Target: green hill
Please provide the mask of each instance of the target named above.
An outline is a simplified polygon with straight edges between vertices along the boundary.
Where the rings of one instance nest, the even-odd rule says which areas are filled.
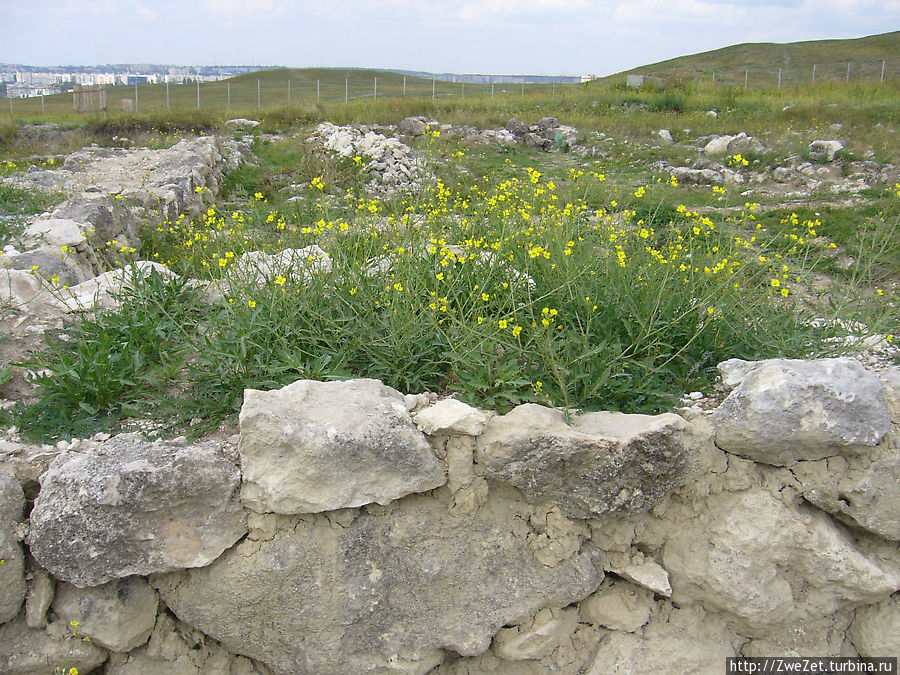
[[[814,65],[816,81],[847,79],[848,65],[850,81],[880,79],[884,62],[884,78],[900,79],[900,30],[882,34],[855,39],[809,41],[789,43],[744,43],[658,62],[631,69],[603,79],[619,79],[624,75],[632,74],[695,81],[714,81],[729,84],[743,84],[746,74],[752,86],[777,85],[779,68],[783,85],[812,82]]]

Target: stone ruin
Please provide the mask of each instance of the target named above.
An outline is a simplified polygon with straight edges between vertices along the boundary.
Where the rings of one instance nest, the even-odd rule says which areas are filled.
[[[720,365],[727,396],[718,406],[652,416],[602,412],[571,415],[538,404],[521,405],[503,416],[429,394],[404,395],[375,380],[297,381],[277,391],[246,390],[238,434],[217,440],[148,442],[138,434],[100,435],[50,448],[0,440],[0,671],[15,674],[62,672],[287,674],[402,673],[721,673],[725,657],[741,655],[897,656],[900,647],[900,367],[872,373],[851,358],[817,360],[730,361]]]
[[[425,674],[441,675],[644,672],[722,673],[727,656],[898,656],[900,643],[900,367],[868,369],[852,358],[816,360],[730,361],[720,364],[722,401],[702,400],[667,414],[573,413],[528,403],[502,415],[425,393],[400,393],[375,380],[298,381],[276,391],[245,391],[238,433],[189,442],[183,438],[151,442],[138,434],[98,435],[49,446],[29,445],[10,432],[0,439],[0,672],[18,675],[65,673],[232,675]],[[79,248],[86,227],[103,228],[128,242],[143,220],[171,211],[190,212],[203,208],[204,189],[213,193],[232,155],[219,139],[197,139],[166,179],[164,155],[146,155],[149,179],[128,181],[128,171],[112,177],[126,154],[96,160],[125,199],[92,192],[74,167],[32,178],[37,182],[60,181],[76,193],[50,220],[72,220],[73,225],[34,224],[35,249],[6,253],[7,260],[65,241],[75,247],[71,275],[91,275],[90,245]],[[84,281],[84,304],[99,301],[125,277]],[[247,261],[249,275],[279,262],[258,257]],[[314,250],[289,253],[325,265]],[[20,269],[5,270],[10,289]]]

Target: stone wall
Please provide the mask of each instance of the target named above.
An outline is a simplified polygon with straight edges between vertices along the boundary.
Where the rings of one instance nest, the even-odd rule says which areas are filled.
[[[718,405],[653,416],[606,412],[575,414],[525,404],[502,416],[428,394],[404,395],[372,379],[337,382],[298,381],[277,391],[246,391],[238,435],[191,444],[184,439],[149,442],[134,434],[72,441],[51,449],[0,440],[0,672],[22,674],[63,672],[232,674],[475,673],[722,673],[725,657],[738,655],[899,656],[900,636],[900,367],[872,373],[850,358],[813,361],[726,362],[720,366],[728,396]]]
[[[60,169],[27,171],[1,180],[5,183],[22,189],[58,192],[67,198],[52,211],[37,217],[28,225],[17,246],[7,246],[0,255],[0,300],[19,306],[34,302],[51,278],[59,279],[55,285],[73,287],[111,269],[119,251],[139,252],[141,228],[180,216],[197,217],[210,204],[214,203],[224,176],[239,165],[250,152],[249,143],[213,136],[183,139],[171,148],[158,150],[144,149],[131,150],[90,146],[67,156]]]

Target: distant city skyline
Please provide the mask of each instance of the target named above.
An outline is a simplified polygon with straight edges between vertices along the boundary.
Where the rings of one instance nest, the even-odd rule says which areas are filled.
[[[360,67],[460,73],[562,75],[593,73],[602,76],[661,60],[745,42],[789,42],[806,40],[855,38],[900,29],[900,0],[549,0],[336,0],[324,3],[253,0],[144,1],[82,0],[0,0],[0,62],[45,66],[117,64],[229,65],[283,65],[289,67]]]

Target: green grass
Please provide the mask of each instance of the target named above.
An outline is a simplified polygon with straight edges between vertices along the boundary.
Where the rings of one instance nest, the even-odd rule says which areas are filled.
[[[778,69],[782,69],[782,86],[812,83],[814,63],[816,67],[816,79],[820,82],[847,80],[847,67],[849,63],[851,81],[881,81],[882,61],[886,61],[884,77],[896,79],[900,74],[900,30],[856,39],[807,41],[780,44],[772,43],[745,43],[650,64],[626,71],[663,78],[668,84],[679,85],[696,81],[718,82],[725,85],[744,86],[745,72],[749,72],[749,84],[755,87],[778,87]]]
[[[299,378],[376,377],[404,392],[437,391],[498,411],[529,401],[576,408],[650,412],[670,409],[682,392],[709,387],[718,362],[728,358],[805,357],[837,349],[826,340],[861,321],[863,333],[896,334],[900,198],[894,185],[839,198],[825,191],[803,201],[743,194],[754,184],[721,187],[674,185],[666,173],[649,168],[659,158],[676,167],[696,161],[698,136],[744,131],[763,140],[768,150],[736,168],[749,177],[804,153],[811,139],[838,137],[849,140],[845,162],[872,152],[879,163],[900,161],[895,135],[900,122],[900,87],[893,81],[883,84],[833,82],[759,89],[680,82],[633,91],[614,81],[534,90],[487,93],[467,86],[465,99],[449,87],[430,99],[431,82],[407,80],[407,97],[398,96],[403,78],[379,73],[379,99],[365,95],[375,73],[352,71],[354,100],[343,103],[344,72],[284,70],[245,75],[231,80],[232,109],[225,109],[223,83],[208,88],[210,106],[196,110],[196,90],[170,93],[171,112],[159,107],[159,90],[139,88],[139,114],[77,117],[68,112],[52,117],[75,135],[107,144],[120,135],[153,147],[165,147],[188,135],[223,131],[222,121],[239,115],[262,120],[261,131],[288,131],[277,141],[255,134],[256,159],[225,178],[217,205],[200,218],[144,228],[141,255],[210,286],[209,292],[184,284],[137,280],[122,309],[78,318],[33,358],[33,365],[53,373],[36,381],[38,405],[20,405],[12,416],[23,432],[44,440],[85,434],[96,428],[119,428],[134,416],[167,421],[160,433],[201,433],[238,412],[244,388],[275,388]],[[469,146],[457,139],[424,137],[410,143],[427,161],[430,183],[414,196],[374,199],[366,193],[364,164],[315,152],[304,140],[317,122],[390,124],[413,114],[486,128],[501,126],[514,116],[532,123],[549,114],[575,126],[604,153],[597,159],[522,149]],[[235,262],[243,253],[318,245],[332,257],[331,273],[312,273],[302,261],[257,280],[235,275]],[[26,112],[0,127],[0,156],[16,165],[45,162],[51,146],[28,145],[25,121],[42,119]],[[35,212],[53,199],[8,190],[0,196],[5,213]],[[659,128],[671,129],[677,145],[660,146]],[[316,79],[322,82],[321,101],[309,96]],[[262,110],[256,110],[256,78],[260,83]],[[281,100],[291,79],[292,105]],[[597,141],[592,131],[603,131],[612,141]]]

